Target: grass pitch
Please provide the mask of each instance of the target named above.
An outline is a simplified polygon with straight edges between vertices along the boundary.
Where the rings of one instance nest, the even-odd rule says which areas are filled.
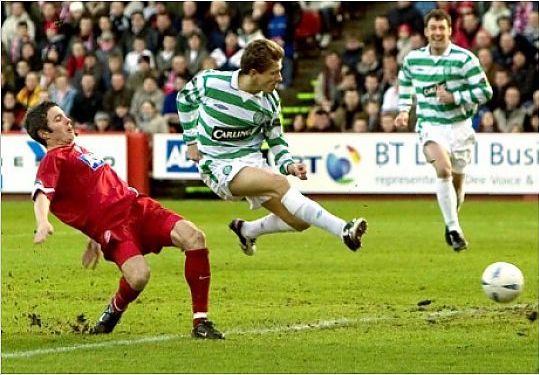
[[[83,235],[54,220],[56,232],[43,246],[32,246],[34,222],[31,202],[2,202],[2,373],[389,373],[539,373],[537,304],[538,294],[538,208],[536,202],[466,202],[460,217],[471,249],[458,255],[443,243],[443,225],[435,199],[408,201],[320,201],[326,208],[342,217],[366,216],[370,226],[360,253],[351,253],[333,236],[315,228],[299,234],[277,234],[258,239],[258,253],[253,257],[243,256],[226,224],[234,217],[257,218],[263,211],[250,212],[245,204],[216,201],[163,201],[165,205],[186,216],[206,232],[211,253],[212,283],[210,318],[227,334],[227,340],[216,342],[197,341],[190,338],[191,319],[188,289],[183,277],[183,255],[175,249],[166,249],[158,256],[148,256],[153,278],[137,302],[133,303],[112,335],[95,337],[79,333],[87,324],[93,324],[116,289],[119,274],[114,264],[102,261],[94,272],[83,269],[79,260],[86,242]],[[496,260],[515,263],[524,273],[526,284],[523,294],[512,304],[497,304],[484,297],[479,280],[485,267]]]

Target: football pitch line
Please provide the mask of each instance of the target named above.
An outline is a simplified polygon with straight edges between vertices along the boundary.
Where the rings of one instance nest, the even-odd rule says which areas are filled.
[[[324,320],[308,323],[288,325],[281,325],[248,329],[235,328],[224,332],[225,336],[244,335],[260,335],[276,333],[297,332],[315,330],[331,329],[348,327],[364,323],[372,323],[392,321],[398,319],[396,316],[369,316],[355,319],[341,318],[343,319]],[[113,340],[102,342],[72,345],[53,348],[38,349],[23,351],[8,352],[0,354],[2,359],[26,359],[42,355],[64,353],[82,350],[101,348],[107,348],[121,346],[127,346],[148,343],[171,341],[171,340],[189,338],[191,335],[183,334],[149,336],[136,339]],[[411,318],[412,320],[419,319],[423,320],[426,319],[447,318],[465,315],[475,315],[486,312],[476,309],[467,309],[463,310],[443,310],[435,312],[429,312],[426,314],[421,314]]]

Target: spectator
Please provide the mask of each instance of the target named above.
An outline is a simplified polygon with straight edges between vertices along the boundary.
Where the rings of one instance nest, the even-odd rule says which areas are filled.
[[[140,112],[138,120],[138,125],[142,132],[151,134],[158,133],[169,133],[169,130],[167,122],[163,116],[159,112],[154,102],[150,100],[144,100],[140,108]]]
[[[366,108],[368,103],[374,101],[380,106],[382,99],[382,93],[380,89],[380,85],[378,76],[374,73],[371,73],[366,76],[362,93],[360,101],[363,108]]]
[[[23,105],[27,109],[36,105],[39,103],[39,97],[41,90],[39,83],[39,78],[37,72],[30,72],[26,75],[25,82],[25,86],[17,93],[16,98],[17,102]]]
[[[39,83],[40,86],[43,90],[47,91],[54,82],[56,77],[57,71],[56,65],[53,62],[45,60],[43,63],[43,69],[40,76]]]
[[[476,38],[477,33],[481,30],[481,25],[478,18],[476,14],[472,13],[468,13],[463,15],[461,26],[457,26],[454,36],[454,43],[459,46],[469,50],[475,50],[476,48],[475,44]]]
[[[374,46],[377,55],[380,56],[383,54],[383,49],[382,42],[383,38],[391,29],[389,20],[387,16],[383,15],[377,15],[374,20],[374,32],[366,37],[364,42],[366,46]],[[422,34],[423,30],[420,31]]]
[[[150,66],[152,69],[155,68],[155,63],[153,54],[150,50],[146,48],[146,43],[144,37],[138,36],[133,39],[133,49],[125,56],[124,69],[128,75],[135,73],[138,69],[138,63],[141,56],[145,56],[149,58]]]
[[[293,77],[294,36],[294,30],[291,18],[286,14],[284,4],[276,1],[273,6],[273,14],[270,18],[267,28],[267,37],[281,46],[284,50],[284,56],[282,60],[283,67],[282,72],[283,80],[281,88],[286,88],[292,85]]]
[[[388,13],[388,18],[390,26],[392,30],[397,30],[400,25],[405,24],[410,25],[410,26],[414,32],[422,33],[424,31],[424,27],[423,18],[420,12],[413,6],[412,2],[408,1],[397,1],[397,8],[391,9]]]
[[[176,39],[175,35],[171,34],[167,34],[163,36],[163,48],[157,53],[156,60],[156,66],[158,75],[163,75],[165,71],[167,71],[171,69],[173,57],[175,56],[176,52]]]
[[[362,112],[362,108],[360,98],[358,91],[353,89],[345,90],[343,102],[339,108],[334,112],[332,116],[335,127],[339,129],[343,132],[352,130],[354,120],[357,114]]]
[[[237,35],[233,32],[229,31],[226,36],[225,41],[225,49],[216,48],[210,55],[215,61],[219,70],[226,71],[230,71],[239,69],[240,67],[241,56],[243,55],[243,49],[239,47]],[[283,77],[285,70],[283,66]]]
[[[530,13],[528,17],[528,22],[522,34],[526,38],[529,43],[537,49],[539,49],[539,13],[537,10]]]
[[[490,50],[492,47],[492,39],[487,31],[480,29],[477,33],[475,37],[475,39],[473,43],[474,47],[474,52],[477,54],[478,49],[486,48]]]
[[[128,117],[132,117],[129,114],[129,103],[123,102],[119,102],[117,106],[113,108],[113,113],[111,117],[111,123],[110,127],[112,131],[124,131],[124,123]]]
[[[76,35],[72,37],[72,42],[77,41],[82,43],[86,51],[95,51],[96,47],[97,47],[96,40],[94,32],[94,25],[93,21],[91,17],[86,15],[83,15],[80,20],[80,22],[78,27],[78,31]]]
[[[296,133],[302,132],[306,132],[307,131],[307,127],[305,119],[302,114],[296,114],[294,118],[292,127],[292,131]]]
[[[341,106],[343,102],[344,95],[347,90],[354,90],[358,91],[359,89],[357,83],[356,76],[355,72],[347,69],[342,69],[342,78],[340,82],[337,87],[337,92],[335,98],[335,107]]]
[[[41,62],[41,58],[36,52],[36,48],[33,42],[27,42],[23,43],[21,51],[21,59],[25,60],[29,63],[31,71],[40,71],[42,67]]]
[[[146,78],[145,77],[142,87],[136,90],[131,102],[130,112],[138,121],[141,117],[141,106],[144,101],[151,101],[157,112],[161,113],[163,106],[164,101],[164,97],[163,93],[158,87],[155,77],[150,76]]]
[[[238,38],[238,43],[241,48],[243,48],[250,42],[254,40],[260,39],[264,39],[264,35],[261,30],[257,21],[255,21],[251,15],[245,15],[242,21],[242,27],[240,30]]]
[[[353,123],[353,132],[356,133],[366,133],[369,131],[368,126],[367,116],[363,113],[360,113],[355,116]]]
[[[98,21],[98,30],[99,28],[98,34],[98,38],[102,36],[104,32],[109,32],[112,37],[113,40],[114,38],[114,32],[112,22],[109,17],[105,14],[103,14],[99,16]]]
[[[318,75],[314,88],[315,98],[315,103],[327,112],[330,112],[333,108],[335,104],[337,91],[342,78],[342,71],[341,73],[342,66],[339,54],[333,51],[327,54],[325,58],[325,63],[323,69]]]
[[[499,43],[496,47],[494,57],[495,61],[501,66],[505,68],[511,68],[513,61],[513,55],[517,50],[514,38],[513,37],[510,32],[502,32],[499,39]]]
[[[488,11],[483,15],[482,22],[482,26],[492,37],[496,37],[499,33],[498,19],[502,16],[511,17],[511,10],[509,9],[504,1],[492,1]]]
[[[534,12],[534,7],[537,12],[537,5],[530,1],[519,1],[514,5],[513,12],[513,19],[514,17],[513,28],[514,32],[518,34],[522,34],[526,28],[529,19],[529,15]]]
[[[408,24],[404,24],[399,26],[398,30],[397,51],[398,49],[397,57],[397,61],[399,65],[403,62],[404,58],[412,49],[411,28]]]
[[[10,91],[3,91],[2,94],[3,95],[2,100],[2,107],[1,105],[2,112],[9,111],[13,112],[15,118],[14,120],[14,124],[20,127],[22,124],[26,113],[26,109],[23,105],[16,101],[16,97],[14,92]]]
[[[163,13],[158,13],[156,16],[156,21],[155,28],[157,32],[157,50],[163,49],[163,41],[166,35],[170,35],[174,36],[178,34],[178,32],[172,24],[172,19],[170,14],[166,11]]]
[[[130,104],[133,96],[133,91],[126,87],[125,76],[121,73],[116,73],[112,74],[111,81],[111,88],[105,92],[103,99],[103,104],[102,108],[108,113],[112,113],[116,107],[123,103]]]
[[[187,61],[183,55],[175,55],[172,60],[172,66],[162,74],[159,78],[159,86],[161,86],[165,95],[167,95],[173,91],[175,86],[175,81],[177,77],[181,77],[187,80],[191,78],[187,66]]]
[[[524,109],[520,104],[520,92],[517,86],[509,86],[505,91],[504,102],[504,106],[494,110],[493,114],[497,125],[500,132],[507,133],[518,133],[523,132],[527,114]]]
[[[226,7],[218,11],[214,18],[215,25],[208,35],[208,50],[212,51],[217,48],[225,49],[225,39],[227,31],[233,30],[231,22],[231,15]]]
[[[10,44],[5,46],[9,52],[11,62],[16,63],[20,59],[22,46],[25,43],[31,43],[32,41],[28,29],[28,25],[26,21],[19,21],[16,27],[16,33],[10,40]],[[3,30],[2,34],[5,32]]]
[[[16,123],[16,119],[15,114],[12,110],[5,110],[7,111],[2,111],[2,133],[15,132],[21,132],[22,129],[21,126]]]
[[[500,70],[496,71],[495,76],[493,90],[493,96],[491,100],[487,104],[488,108],[489,108],[493,111],[497,108],[502,107],[504,102],[505,92],[507,88],[512,83],[511,81],[510,70],[501,68]]]
[[[139,133],[140,129],[134,117],[133,117],[129,115],[127,116],[126,116],[123,122],[123,128],[126,134],[127,133]]]
[[[412,33],[411,37],[410,38],[411,50],[418,49],[424,47],[426,44],[425,38],[424,38],[423,34],[419,33]]]
[[[187,79],[182,76],[176,76],[174,83],[174,90],[169,93],[165,96],[162,112],[162,114],[166,120],[169,126],[175,130],[178,133],[182,132],[182,127],[181,129],[177,108],[177,102],[176,100],[178,92],[181,91],[187,82]]]
[[[482,116],[480,117],[479,132],[486,133],[493,133],[497,132],[494,116],[492,112],[488,110],[483,112]]]
[[[397,56],[398,52],[397,43],[397,36],[393,33],[387,33],[383,38],[382,42],[383,52],[381,56],[391,55],[396,56]]]
[[[380,131],[385,133],[389,133],[396,132],[395,122],[395,118],[396,116],[395,112],[382,112],[381,116],[380,117]]]
[[[199,32],[193,32],[188,38],[188,47],[184,55],[187,61],[188,70],[190,75],[194,76],[201,68],[202,62],[205,58],[209,56],[207,50],[203,47],[202,42],[202,38]]]
[[[362,51],[364,47],[357,35],[348,32],[345,36],[345,44],[343,53],[341,55],[341,59],[344,65],[350,69],[354,70],[360,60]]]
[[[24,86],[26,77],[29,72],[31,71],[30,66],[30,64],[25,60],[21,60],[16,63],[15,77],[15,88],[16,92],[20,91]]]
[[[113,53],[118,55],[122,53],[121,48],[117,46],[114,37],[113,33],[107,30],[102,32],[100,36],[97,39],[97,43],[98,47],[95,53],[98,61],[101,66],[105,66],[107,63],[109,58]]]
[[[93,74],[89,73],[85,73],[82,77],[81,82],[81,88],[77,93],[75,97],[71,113],[71,116],[75,123],[74,125],[75,129],[82,131],[92,130],[94,117],[98,110],[102,109],[102,96],[100,92],[96,90],[96,82]]]
[[[150,64],[150,58],[144,55],[139,58],[138,67],[138,71],[131,75],[129,77],[127,81],[127,86],[130,90],[135,91],[142,86],[145,79],[150,76],[154,77],[156,76],[155,72],[151,69]]]
[[[356,69],[359,74],[358,85],[362,87],[364,83],[365,77],[371,73],[378,74],[380,68],[380,64],[377,58],[375,50],[373,47],[366,47],[363,51],[361,59],[356,68]]]
[[[125,54],[131,51],[134,45],[134,38],[144,39],[144,48],[146,48],[152,52],[157,52],[158,39],[157,32],[153,29],[147,26],[144,18],[143,11],[136,10],[131,13],[131,27],[123,33],[120,43]]]
[[[62,69],[57,75],[53,84],[50,89],[50,99],[56,103],[65,113],[71,113],[75,97],[77,92],[69,84],[69,80],[66,73]]]
[[[56,23],[49,23],[45,30],[46,39],[41,49],[41,58],[45,59],[49,50],[54,48],[58,53],[60,61],[64,58],[66,50],[67,42],[65,35],[61,33],[59,28]]]
[[[321,108],[316,108],[316,107],[311,110],[307,119],[307,127],[309,130],[309,132],[340,132],[340,129],[335,126],[330,116],[329,112]]]
[[[516,50],[520,50],[525,53],[529,61],[537,61],[536,53],[537,49],[530,43],[526,37],[519,33],[516,33],[513,29],[513,23],[512,18],[503,16],[498,19],[498,21],[500,32],[498,36],[495,41],[495,45],[498,46],[501,44],[500,41],[501,36],[505,33],[509,33],[513,39]]]
[[[477,51],[477,56],[482,67],[488,79],[491,86],[494,86],[495,82],[495,75],[497,71],[501,69],[501,67],[493,61],[492,51],[488,48],[482,48]]]
[[[398,112],[398,99],[399,95],[398,90],[398,80],[396,80],[393,85],[388,88],[383,95],[382,105],[381,110],[383,112]]]
[[[398,71],[398,66],[396,57],[393,55],[385,55],[382,60],[382,76],[380,84],[380,90],[382,94],[385,93],[388,88],[395,85],[397,81]]]
[[[84,46],[81,42],[74,42],[71,47],[71,53],[67,60],[66,66],[68,78],[72,78],[78,70],[82,70],[84,66],[84,60],[86,53]]]
[[[112,1],[110,4],[109,13],[109,17],[111,21],[114,34],[118,36],[122,35],[125,31],[129,29],[129,19],[125,16],[124,11],[125,7],[123,1]]]
[[[111,126],[111,121],[110,117],[108,113],[103,111],[98,111],[95,115],[94,117],[95,131],[99,133],[103,133],[106,132],[111,131],[110,124]]]
[[[372,101],[368,101],[364,107],[364,111],[367,116],[367,121],[369,132],[373,132],[377,131],[380,125],[380,106],[379,102],[375,100],[370,100]]]
[[[537,66],[528,62],[525,54],[521,51],[516,51],[513,57],[513,61],[511,69],[512,79],[518,86],[520,91],[522,103],[526,104],[527,102],[531,102],[534,89],[537,87],[537,83],[536,79],[537,73]]]
[[[201,39],[201,44],[206,46],[206,39],[197,25],[195,20],[191,18],[183,18],[181,22],[181,32],[177,36],[177,49],[181,54],[185,53],[188,48],[188,39],[190,35],[196,32],[200,35]]]
[[[78,90],[81,86],[81,79],[84,74],[92,74],[94,77],[96,88],[97,91],[102,91],[102,82],[103,72],[101,64],[99,64],[96,56],[94,52],[88,52],[84,58],[84,64],[83,69],[75,72],[75,74],[71,80],[72,85]]]
[[[11,6],[11,11],[9,16],[5,20],[2,25],[1,40],[4,46],[11,46],[12,38],[15,38],[17,34],[17,28],[20,22],[22,21],[26,22],[27,27],[30,41],[34,41],[36,34],[35,29],[35,25],[31,18],[24,8],[24,3],[19,1],[16,1],[7,3]]]

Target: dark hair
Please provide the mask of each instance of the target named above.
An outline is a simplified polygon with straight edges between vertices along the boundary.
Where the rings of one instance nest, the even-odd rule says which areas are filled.
[[[24,125],[30,137],[41,144],[46,146],[46,142],[39,136],[39,131],[42,130],[52,131],[48,126],[47,114],[50,108],[58,105],[54,102],[50,101],[45,101],[33,107],[28,111],[24,121]]]
[[[438,21],[445,20],[446,20],[449,27],[453,27],[452,26],[451,18],[448,13],[441,9],[432,9],[425,17],[425,23],[424,21],[425,27],[426,27],[428,23],[431,19],[434,19]]]
[[[241,74],[247,74],[251,69],[255,69],[259,73],[265,72],[270,67],[272,63],[281,60],[284,56],[284,49],[272,40],[264,39],[259,39],[251,42],[246,46],[240,62],[241,70]]]

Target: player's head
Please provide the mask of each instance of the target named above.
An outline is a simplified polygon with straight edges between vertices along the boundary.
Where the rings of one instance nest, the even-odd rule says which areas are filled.
[[[265,39],[260,39],[251,42],[246,46],[241,59],[241,73],[249,76],[260,91],[268,92],[272,92],[278,84],[283,80],[280,72],[282,68],[282,61],[284,54],[283,48],[273,41]]]
[[[71,119],[67,117],[63,111],[56,103],[49,101],[44,101],[29,110],[26,116],[25,125],[27,131],[31,138],[47,147],[51,147],[61,145],[67,145],[72,143],[75,136],[75,132],[73,128]]]
[[[432,48],[445,50],[449,43],[452,31],[451,24],[451,18],[444,10],[438,9],[434,9],[425,16],[425,35]]]

